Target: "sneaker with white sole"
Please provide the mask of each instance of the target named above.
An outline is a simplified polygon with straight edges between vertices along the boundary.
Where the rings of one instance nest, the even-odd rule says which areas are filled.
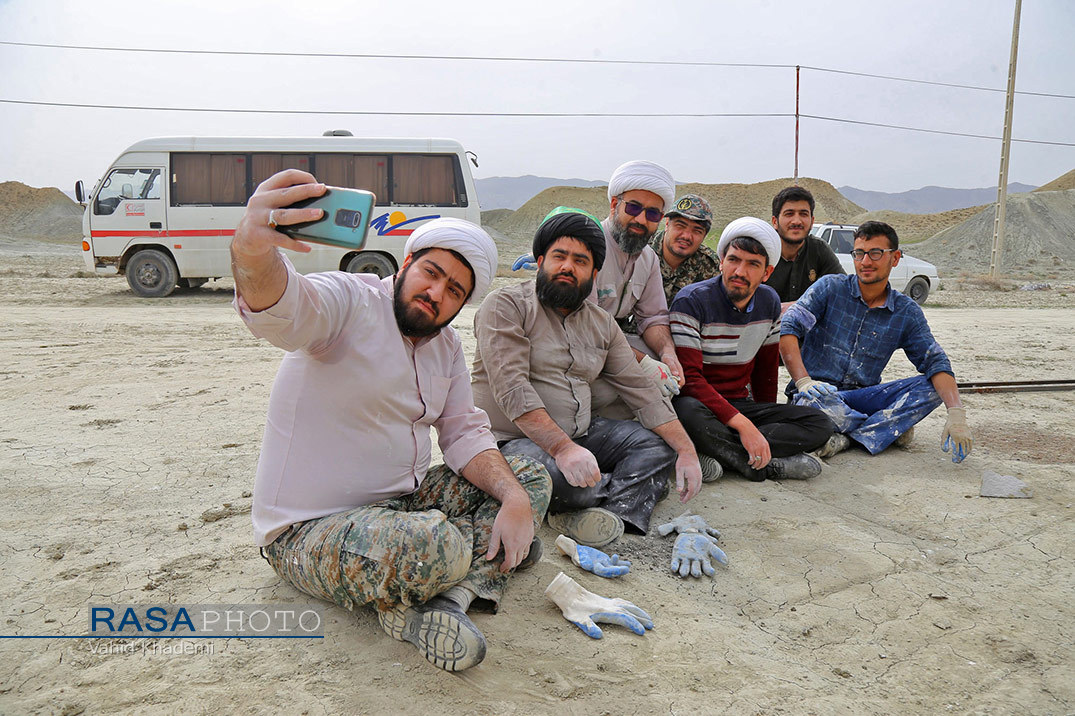
[[[703,483],[710,483],[719,480],[723,474],[723,467],[717,459],[705,454],[698,453],[698,457]]]
[[[431,599],[424,604],[411,607],[398,607],[385,611],[378,611],[378,620],[383,630],[394,639],[411,643],[434,665],[447,671],[460,671],[479,664],[486,655],[486,643],[484,637],[462,609],[452,600],[439,596]]]
[[[837,432],[831,435],[825,445],[813,452],[818,458],[826,458],[831,457],[842,451],[847,449],[850,445],[850,439],[846,434]]]
[[[912,425],[907,431],[897,437],[893,444],[897,447],[902,448],[908,448],[914,438],[914,433],[915,429]]]
[[[547,521],[551,528],[574,539],[577,543],[596,548],[604,547],[619,538],[624,533],[624,523],[620,517],[602,508],[587,508],[576,511],[547,515]]]
[[[775,480],[781,480],[792,479],[796,480],[809,479],[817,476],[822,472],[823,464],[816,455],[808,453],[802,453],[792,456],[772,459],[762,471],[766,479]]]

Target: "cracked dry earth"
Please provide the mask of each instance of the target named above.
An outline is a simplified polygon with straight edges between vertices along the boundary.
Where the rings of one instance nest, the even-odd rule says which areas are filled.
[[[953,466],[937,448],[944,417],[936,413],[919,426],[913,445],[874,458],[853,450],[833,458],[821,476],[807,483],[752,483],[731,476],[705,488],[690,506],[720,528],[731,563],[712,579],[680,580],[665,571],[672,539],[625,537],[614,548],[635,562],[629,576],[602,581],[555,555],[547,527],[543,561],[513,580],[500,616],[475,615],[491,646],[484,664],[459,676],[439,672],[407,646],[384,637],[371,613],[327,607],[324,642],[221,641],[212,654],[99,653],[86,641],[0,640],[0,713],[435,713],[1066,714],[1075,711],[1072,539],[1075,393],[1024,393],[965,397],[977,442],[965,465]],[[0,518],[3,635],[80,634],[87,630],[89,605],[105,603],[305,603],[307,598],[281,583],[251,546],[250,495],[268,394],[280,353],[248,335],[230,308],[227,282],[157,301],[136,300],[121,279],[64,278],[80,268],[76,254],[25,252],[0,256],[0,407],[0,484],[6,508]],[[926,313],[963,379],[1075,378],[1075,314],[1067,298],[1053,294],[1026,308],[990,308],[952,296]],[[643,638],[611,626],[602,641],[591,641],[565,621],[541,592],[560,569],[599,594],[630,599],[653,614],[657,627]],[[978,498],[981,473],[986,468],[1029,482],[1032,500]],[[660,503],[654,520],[670,519],[683,509],[673,498]],[[457,323],[472,351],[472,308]],[[912,368],[899,354],[887,375],[906,376]]]

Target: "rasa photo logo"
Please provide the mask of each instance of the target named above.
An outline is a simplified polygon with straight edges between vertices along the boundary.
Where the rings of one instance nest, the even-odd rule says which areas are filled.
[[[322,606],[314,604],[275,604],[263,605],[241,604],[191,604],[187,605],[165,604],[122,604],[118,605],[91,605],[89,609],[89,628],[88,637],[210,638],[324,638]]]

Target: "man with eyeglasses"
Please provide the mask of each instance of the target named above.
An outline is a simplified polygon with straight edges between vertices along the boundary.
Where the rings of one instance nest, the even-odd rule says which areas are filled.
[[[637,160],[624,163],[614,171],[608,186],[609,214],[601,223],[606,239],[606,259],[596,278],[593,291],[589,298],[613,316],[622,329],[629,331],[627,338],[643,370],[667,396],[676,395],[683,384],[683,372],[670,334],[667,302],[657,255],[648,244],[656,231],[667,207],[674,202],[675,182],[666,168],[652,162]],[[594,406],[601,414],[611,418],[629,419],[630,415],[616,393],[602,379],[594,385]]]
[[[773,198],[771,223],[781,239],[781,257],[765,284],[776,290],[782,302],[782,309],[786,310],[791,303],[799,299],[812,284],[825,275],[846,274],[833,250],[823,241],[810,235],[813,224],[814,198],[806,188],[793,186],[782,190]]]
[[[781,325],[780,352],[793,381],[785,391],[797,404],[814,406],[824,411],[834,422],[838,431],[817,454],[826,458],[856,442],[875,455],[894,443],[901,446],[909,443],[914,426],[943,402],[949,412],[942,436],[942,450],[952,452],[952,462],[961,463],[972,448],[972,438],[949,359],[932,334],[920,306],[903,294],[892,290],[887,278],[901,258],[897,233],[890,225],[872,220],[861,225],[854,233],[855,276],[823,276],[786,312]],[[896,349],[902,348],[920,375],[881,384],[881,374]]]

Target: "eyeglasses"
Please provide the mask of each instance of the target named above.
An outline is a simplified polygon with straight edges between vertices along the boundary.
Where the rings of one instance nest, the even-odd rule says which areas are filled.
[[[876,261],[880,260],[884,255],[886,253],[893,252],[897,250],[890,248],[888,249],[875,248],[868,250],[856,249],[851,251],[850,254],[855,262],[860,262],[867,254],[871,260]]]
[[[644,211],[646,220],[651,223],[659,222],[663,217],[663,211],[652,207],[644,207],[641,203],[631,200],[623,202],[625,212],[630,216],[637,217]]]

